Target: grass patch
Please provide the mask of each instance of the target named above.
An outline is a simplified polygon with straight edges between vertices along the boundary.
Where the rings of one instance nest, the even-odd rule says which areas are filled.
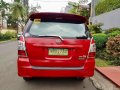
[[[16,30],[10,29],[2,29],[1,32],[2,33],[4,34],[5,33],[8,31],[11,32],[18,32]]]
[[[102,60],[98,58],[95,59],[96,62],[96,66],[100,67],[104,67],[111,66],[111,62],[110,61]]]
[[[15,38],[13,38],[9,40],[0,40],[0,44],[1,43],[9,41],[14,41],[18,39]]]

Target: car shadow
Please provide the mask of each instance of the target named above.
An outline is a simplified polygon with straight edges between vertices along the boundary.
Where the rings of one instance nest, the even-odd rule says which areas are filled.
[[[76,88],[80,88],[78,87],[83,88],[85,88],[84,81],[85,80],[80,80],[76,78],[33,78],[33,79],[29,81],[25,81],[26,84],[33,87],[38,88],[36,87],[40,88],[38,87],[46,89],[45,88],[45,86],[47,90],[51,89],[54,90],[52,89],[61,90],[72,90]]]

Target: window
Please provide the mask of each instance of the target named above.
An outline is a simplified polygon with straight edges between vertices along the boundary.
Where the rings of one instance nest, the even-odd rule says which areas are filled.
[[[85,24],[81,24],[71,23],[67,23],[53,22],[41,22],[39,23],[33,23],[29,31],[30,34],[36,36],[40,36],[44,35],[48,36],[46,35],[50,36],[55,35],[60,36],[64,38],[70,38],[68,37],[72,38],[87,37],[85,28]]]

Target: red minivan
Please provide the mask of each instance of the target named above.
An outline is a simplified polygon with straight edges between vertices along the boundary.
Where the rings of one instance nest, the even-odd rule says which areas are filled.
[[[23,77],[24,80],[29,80],[33,77],[75,77],[84,79],[86,77],[90,77],[94,75],[95,59],[95,54],[96,50],[95,43],[91,35],[90,34],[86,24],[87,21],[85,17],[80,16],[71,14],[59,13],[33,13],[35,14],[31,14],[22,34],[18,39],[18,58],[17,62],[18,66],[18,75],[22,77]]]

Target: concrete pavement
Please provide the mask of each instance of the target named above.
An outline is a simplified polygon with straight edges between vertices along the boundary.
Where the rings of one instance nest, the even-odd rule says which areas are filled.
[[[99,72],[95,71],[95,75],[89,79],[93,82],[94,86],[98,89],[96,90],[120,90],[120,88],[119,88],[105,77],[101,74]]]

